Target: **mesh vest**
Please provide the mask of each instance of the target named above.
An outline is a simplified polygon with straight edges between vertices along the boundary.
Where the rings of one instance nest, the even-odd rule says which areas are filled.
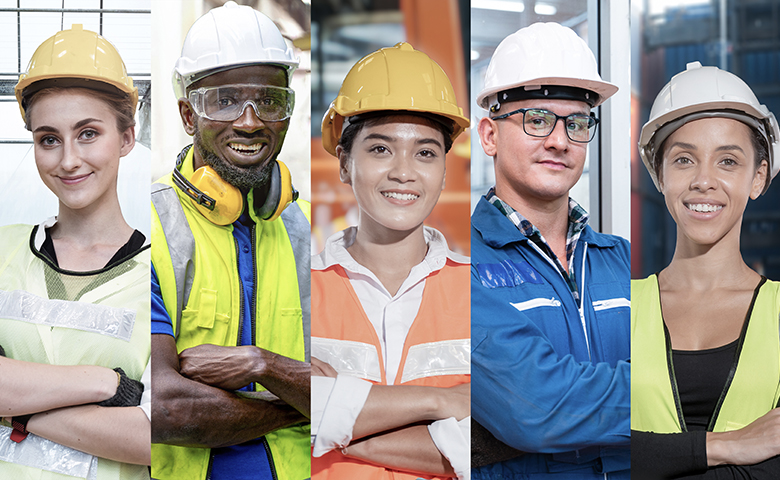
[[[654,275],[646,279],[632,281],[631,335],[632,343],[631,428],[635,430],[663,433],[677,433],[685,430],[671,362],[671,344],[667,339],[663,322],[657,277]],[[716,407],[715,421],[709,430],[717,432],[736,430],[747,425],[774,408],[780,395],[780,332],[779,328],[780,302],[780,282],[765,281],[754,300],[748,323],[738,342],[738,362]]]
[[[145,248],[110,269],[84,273],[70,273],[55,268],[37,256],[31,249],[31,226],[15,225],[0,229],[0,337],[7,356],[17,360],[57,365],[96,365],[110,368],[121,367],[129,377],[140,380],[150,357],[150,249]],[[29,466],[0,462],[0,478],[47,480],[65,478],[88,478],[102,480],[149,479],[148,467],[121,463],[88,455],[31,435],[20,444],[39,453],[14,451],[12,460]],[[8,453],[10,442],[7,433],[0,436],[0,451]],[[66,476],[54,472],[68,473],[74,476]]]
[[[394,384],[445,387],[470,382],[470,265],[448,261],[445,266],[427,277],[420,308],[406,338],[401,361]],[[387,384],[379,340],[357,297],[343,268],[338,264],[321,271],[312,271],[312,308],[315,313],[312,335],[313,356],[333,366],[340,374],[348,374],[368,380],[376,384]],[[331,452],[318,458],[312,458],[312,478],[318,480],[356,479],[367,480],[405,480],[441,478],[400,472],[345,457],[338,452]]]
[[[236,245],[232,233],[232,225],[222,227],[211,223],[196,210],[190,199],[174,186],[170,174],[152,186],[152,257],[168,313],[173,322],[178,352],[190,347],[206,343],[227,346],[238,345],[242,312],[242,296],[237,261]],[[255,247],[255,332],[254,345],[295,360],[308,361],[309,318],[310,226],[308,219],[309,203],[300,201],[289,205],[278,219],[269,222],[257,219],[250,208],[250,215],[256,224],[253,236]],[[301,480],[310,477],[310,425],[295,425],[265,435],[270,449],[273,467],[279,480]],[[161,479],[204,480],[210,468],[210,449],[152,444],[152,478]],[[181,166],[181,171],[187,179],[192,175],[192,148]],[[250,191],[247,204],[252,205],[253,199]],[[263,390],[262,386],[255,384],[257,390]]]

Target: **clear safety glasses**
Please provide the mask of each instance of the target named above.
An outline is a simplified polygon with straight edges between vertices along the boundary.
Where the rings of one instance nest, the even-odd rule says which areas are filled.
[[[567,136],[571,141],[579,143],[589,143],[594,137],[599,120],[594,115],[574,114],[566,116],[560,116],[550,111],[543,109],[519,109],[492,118],[498,120],[504,119],[519,113],[523,113],[523,128],[525,133],[531,136],[538,137],[548,137],[554,130],[558,120],[563,120]]]
[[[216,121],[232,122],[240,117],[249,104],[260,120],[274,122],[286,120],[291,116],[294,106],[294,91],[288,88],[247,84],[235,84],[211,87],[202,87],[189,93],[188,98],[195,111],[199,116]]]

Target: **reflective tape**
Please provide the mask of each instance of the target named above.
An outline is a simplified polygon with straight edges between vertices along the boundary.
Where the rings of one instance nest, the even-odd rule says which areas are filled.
[[[595,311],[599,311],[608,309],[624,307],[630,307],[631,305],[630,300],[623,298],[613,298],[615,299],[610,299],[592,302]]]
[[[55,300],[43,298],[28,292],[19,290],[9,291],[0,291],[0,318],[9,319],[30,323],[81,330],[108,336],[129,342],[132,335],[136,314],[133,310],[73,301]]]
[[[470,375],[470,339],[455,339],[414,345],[409,348],[401,381],[403,383],[424,377],[447,375]]]
[[[11,428],[0,425],[0,461],[17,464],[61,474],[89,480],[97,480],[98,458],[94,456],[56,443],[30,433],[26,439],[19,443],[10,440]]]
[[[519,311],[523,311],[535,308],[542,307],[560,307],[562,303],[554,298],[539,298],[517,303],[509,303]]]
[[[330,365],[340,374],[348,375],[372,381],[381,382],[382,377],[381,373],[378,353],[373,345],[359,342],[318,337],[311,337],[312,356]]]
[[[308,220],[298,204],[293,202],[282,212],[281,217],[288,234],[294,254],[302,313],[302,325],[304,337],[305,357],[306,361],[310,363],[311,351],[310,341],[311,335],[311,228]]]

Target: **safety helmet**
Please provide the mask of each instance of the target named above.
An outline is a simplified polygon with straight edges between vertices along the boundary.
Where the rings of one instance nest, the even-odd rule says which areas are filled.
[[[336,148],[341,137],[345,118],[370,112],[393,111],[405,111],[429,114],[435,118],[444,120],[451,131],[450,138],[454,141],[469,125],[469,121],[457,103],[451,82],[441,67],[424,53],[416,50],[409,43],[401,42],[392,47],[383,48],[364,57],[355,64],[344,79],[338,95],[324,115],[321,125],[323,148],[336,157]]]
[[[762,193],[766,191],[772,178],[780,171],[780,162],[776,162],[780,149],[780,129],[773,113],[764,105],[760,104],[756,96],[747,84],[734,74],[716,67],[703,67],[699,61],[687,64],[686,70],[673,76],[670,82],[664,86],[654,101],[649,120],[641,130],[639,145],[640,155],[656,187],[660,191],[660,185],[654,164],[657,150],[672,133],[688,122],[703,118],[730,118],[740,121],[757,130],[765,139],[769,155],[769,175]]]
[[[189,30],[184,42],[181,55],[176,62],[173,72],[173,88],[177,98],[185,98],[187,89],[193,83],[210,75],[230,69],[248,65],[264,64],[278,66],[286,70],[288,85],[298,62],[292,48],[288,46],[276,25],[265,15],[247,6],[240,6],[229,0],[222,7],[214,8],[197,20]]]
[[[556,23],[535,23],[508,36],[498,45],[491,59],[485,75],[485,85],[477,98],[478,106],[497,112],[501,103],[522,98],[512,98],[512,93],[534,92],[537,98],[558,98],[582,100],[595,108],[618,91],[618,87],[601,79],[595,57],[586,43],[571,29]],[[556,96],[554,91],[543,86],[571,87],[575,88],[565,88],[562,96]],[[570,97],[571,93],[580,89],[582,96]]]
[[[132,78],[128,76],[124,63],[117,50],[107,39],[95,32],[84,30],[82,24],[73,24],[71,29],[61,31],[44,41],[35,51],[29,63],[26,73],[21,74],[14,91],[23,119],[26,124],[26,99],[33,93],[43,88],[55,86],[80,86],[99,90],[120,91],[130,96],[134,112],[138,101],[138,89],[134,87]]]

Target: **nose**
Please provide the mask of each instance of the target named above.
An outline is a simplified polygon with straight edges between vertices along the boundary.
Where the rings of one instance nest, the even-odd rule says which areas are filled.
[[[69,172],[76,171],[82,164],[82,162],[80,154],[81,152],[79,147],[71,144],[70,142],[63,142],[62,157],[60,160],[60,165],[63,170]]]
[[[258,116],[255,105],[251,102],[246,102],[243,107],[241,114],[233,123],[233,128],[242,131],[249,133],[265,128],[265,124]]]
[[[400,152],[393,157],[388,174],[388,178],[404,183],[415,180],[415,171],[413,165],[413,160],[412,155],[408,152]]]
[[[708,162],[700,162],[697,166],[691,181],[690,189],[693,190],[704,191],[715,188],[717,184],[717,179],[714,173],[714,166],[710,166]]]
[[[564,151],[568,149],[569,143],[569,139],[565,130],[566,125],[564,118],[558,118],[551,134],[545,138],[545,147],[557,150]]]

